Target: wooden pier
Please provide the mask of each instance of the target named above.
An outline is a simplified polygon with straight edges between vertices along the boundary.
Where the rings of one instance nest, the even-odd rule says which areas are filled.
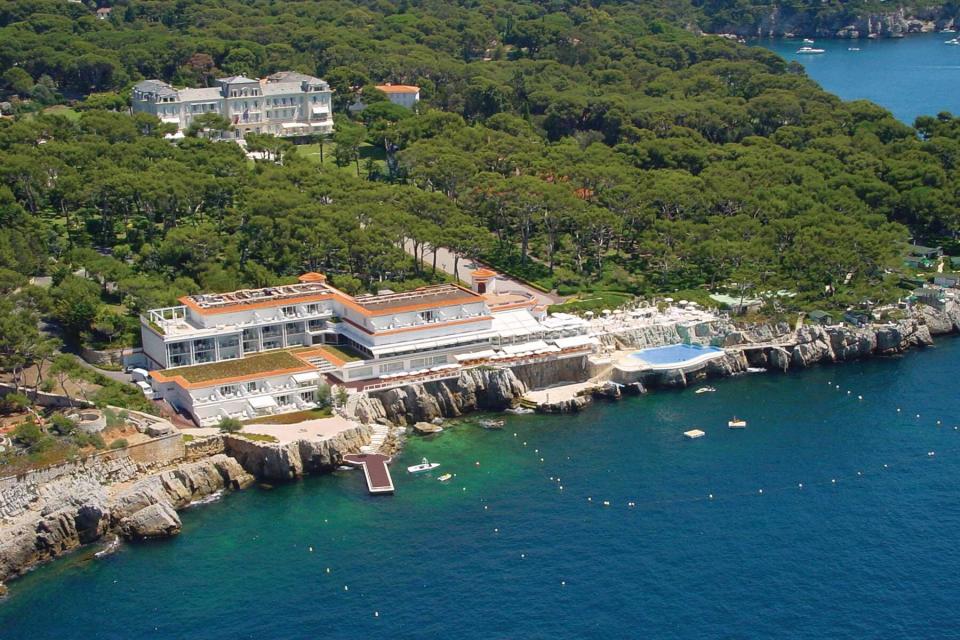
[[[392,461],[392,457],[381,454],[369,453],[367,454],[348,454],[343,456],[343,461],[349,465],[362,467],[364,473],[370,495],[394,494],[394,485],[387,465]]]

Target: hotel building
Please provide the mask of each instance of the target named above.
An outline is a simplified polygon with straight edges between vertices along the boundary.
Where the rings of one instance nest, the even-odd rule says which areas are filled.
[[[351,296],[329,285],[322,274],[305,273],[296,284],[180,298],[179,306],[151,310],[141,317],[142,337],[154,394],[202,425],[215,424],[224,417],[248,418],[315,407],[317,386],[322,382],[343,385],[352,391],[368,391],[419,382],[457,377],[464,367],[484,365],[511,365],[584,355],[593,352],[596,340],[586,335],[588,326],[583,320],[562,313],[548,316],[533,297],[525,294],[496,292],[496,274],[482,269],[475,272],[473,290],[453,284],[430,286],[402,293],[385,292],[375,295]]]
[[[214,87],[177,89],[160,80],[145,80],[134,85],[132,95],[132,110],[156,115],[162,122],[177,125],[180,137],[196,117],[208,113],[216,113],[228,119],[234,127],[232,135],[239,139],[252,132],[282,136],[301,136],[320,133],[331,133],[333,129],[331,102],[332,91],[324,80],[296,72],[279,72],[262,79],[252,79],[240,76],[217,79]]]

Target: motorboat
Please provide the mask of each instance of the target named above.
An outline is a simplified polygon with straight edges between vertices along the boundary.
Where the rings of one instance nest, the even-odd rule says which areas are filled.
[[[715,392],[716,390],[714,387],[710,386],[705,386],[697,389],[695,391],[696,394],[700,394],[712,392]]]
[[[410,466],[406,470],[410,473],[417,473],[431,470],[439,466],[439,463],[431,463],[425,456],[420,463],[421,464]]]
[[[766,373],[767,369],[766,368],[758,367],[748,367],[746,370],[747,373]]]
[[[444,482],[449,481],[453,476],[449,472],[438,477],[438,481]]]
[[[815,48],[808,46],[803,46],[795,52],[798,54],[820,54],[825,53],[825,49],[819,48]]]
[[[728,427],[732,429],[741,429],[747,427],[747,422],[734,416],[731,420],[728,421]]]
[[[946,41],[945,40],[945,44],[952,45],[960,45],[960,39],[956,38],[953,38],[953,39]]]
[[[850,47],[849,46],[848,51],[857,52],[861,50],[859,47]]]
[[[950,27],[949,27],[941,30],[941,33],[956,33],[956,31],[954,28]]]
[[[801,41],[805,44],[814,44],[814,40],[812,39],[805,38]]]

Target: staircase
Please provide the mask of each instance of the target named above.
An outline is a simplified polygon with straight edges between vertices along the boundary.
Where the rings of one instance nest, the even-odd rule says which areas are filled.
[[[327,360],[318,356],[317,357],[309,358],[307,361],[316,368],[319,373],[326,373],[337,370],[335,366]]]
[[[385,442],[389,435],[390,429],[388,426],[377,423],[373,423],[371,440],[369,444],[361,448],[361,453],[374,453],[378,452]]]

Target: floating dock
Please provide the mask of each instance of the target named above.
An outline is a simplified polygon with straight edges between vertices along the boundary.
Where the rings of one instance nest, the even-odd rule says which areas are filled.
[[[705,434],[705,432],[699,429],[693,429],[688,431],[684,432],[684,436],[689,439],[695,439],[703,437]]]
[[[394,485],[387,465],[392,461],[392,457],[381,454],[369,453],[365,454],[348,454],[343,456],[343,462],[353,466],[359,466],[363,468],[368,490],[371,495],[388,494],[394,494]]]

